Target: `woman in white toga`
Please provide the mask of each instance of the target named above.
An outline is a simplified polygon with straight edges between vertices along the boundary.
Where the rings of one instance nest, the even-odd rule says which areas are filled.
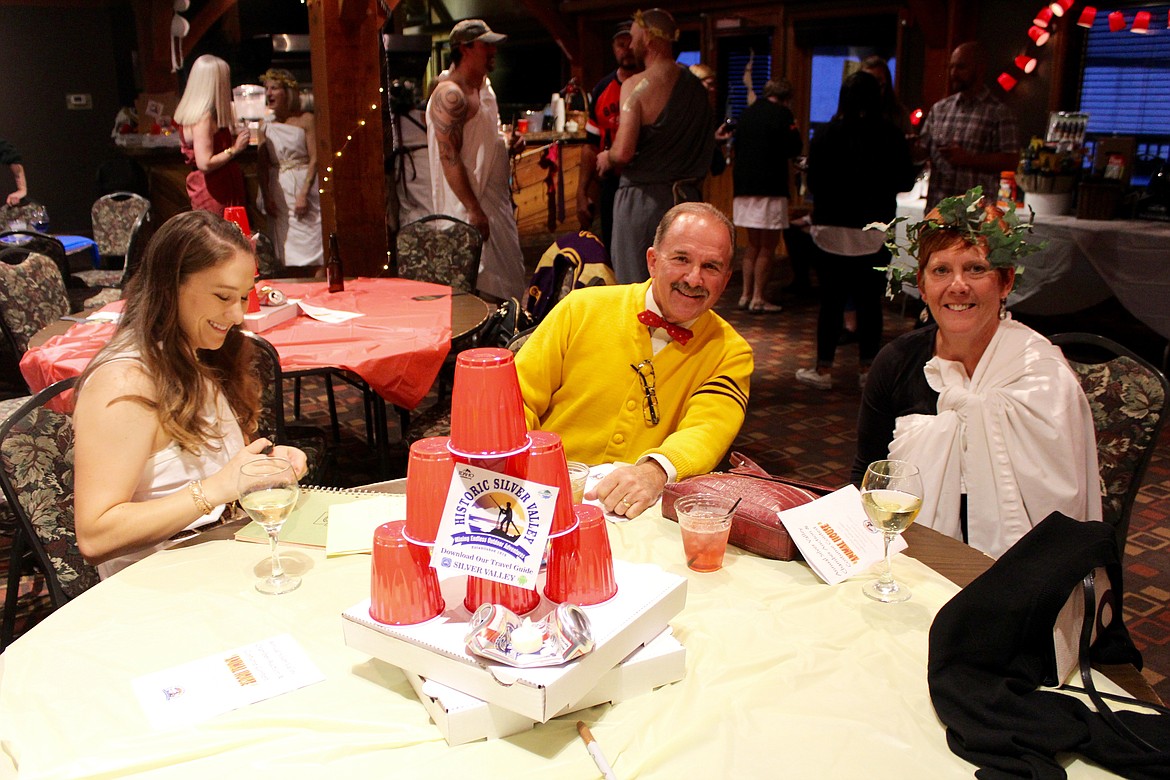
[[[287,266],[323,266],[323,245],[319,196],[316,180],[316,138],[314,114],[301,110],[298,84],[291,72],[281,69],[271,69],[260,77],[265,86],[267,106],[273,113],[273,120],[263,123],[259,150],[260,172],[260,190],[264,210],[269,218],[269,230],[279,258]]]

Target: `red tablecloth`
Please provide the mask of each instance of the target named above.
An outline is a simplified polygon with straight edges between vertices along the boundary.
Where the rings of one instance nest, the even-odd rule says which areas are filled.
[[[329,294],[324,283],[274,284],[291,298],[299,298],[312,305],[364,315],[339,324],[327,324],[302,315],[260,334],[276,347],[285,371],[341,367],[357,374],[390,403],[413,410],[427,393],[449,351],[451,334],[451,300],[449,295],[430,301],[413,301],[414,296],[450,293],[450,287],[408,280],[360,278],[346,282],[346,289],[342,293]],[[89,323],[74,325],[68,332],[26,352],[20,363],[21,370],[33,393],[63,378],[80,374],[114,332],[113,324]]]

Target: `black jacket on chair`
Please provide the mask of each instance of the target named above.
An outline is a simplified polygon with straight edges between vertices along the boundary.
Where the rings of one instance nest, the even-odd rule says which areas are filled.
[[[1112,526],[1098,522],[1079,522],[1054,512],[1014,545],[990,569],[964,589],[939,611],[930,630],[928,681],[935,712],[947,727],[948,744],[955,754],[979,766],[978,778],[1066,778],[1057,754],[1075,753],[1130,778],[1170,778],[1170,716],[1118,711],[1119,720],[1158,750],[1144,749],[1119,734],[1082,701],[1061,693],[1036,689],[1056,679],[1053,629],[1057,615],[1086,574],[1098,567],[1105,567],[1116,594],[1123,593],[1121,564]],[[1119,615],[1101,631],[1089,654],[1094,662],[1142,664]]]

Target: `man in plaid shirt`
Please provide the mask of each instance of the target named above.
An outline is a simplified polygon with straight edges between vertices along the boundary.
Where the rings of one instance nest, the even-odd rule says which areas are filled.
[[[951,55],[948,72],[952,94],[933,105],[924,123],[919,140],[921,150],[930,158],[930,183],[926,206],[927,213],[943,198],[963,193],[977,185],[982,185],[985,193],[997,193],[1000,172],[1016,169],[1019,157],[1016,122],[1009,109],[984,86],[985,56],[978,43],[968,42],[957,47]]]

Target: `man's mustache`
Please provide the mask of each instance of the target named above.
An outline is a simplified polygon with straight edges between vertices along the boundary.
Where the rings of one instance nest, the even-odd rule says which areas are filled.
[[[704,298],[708,297],[709,291],[705,288],[701,286],[697,286],[693,287],[683,281],[677,281],[671,284],[671,288],[676,291],[688,296],[695,297],[700,296]]]

